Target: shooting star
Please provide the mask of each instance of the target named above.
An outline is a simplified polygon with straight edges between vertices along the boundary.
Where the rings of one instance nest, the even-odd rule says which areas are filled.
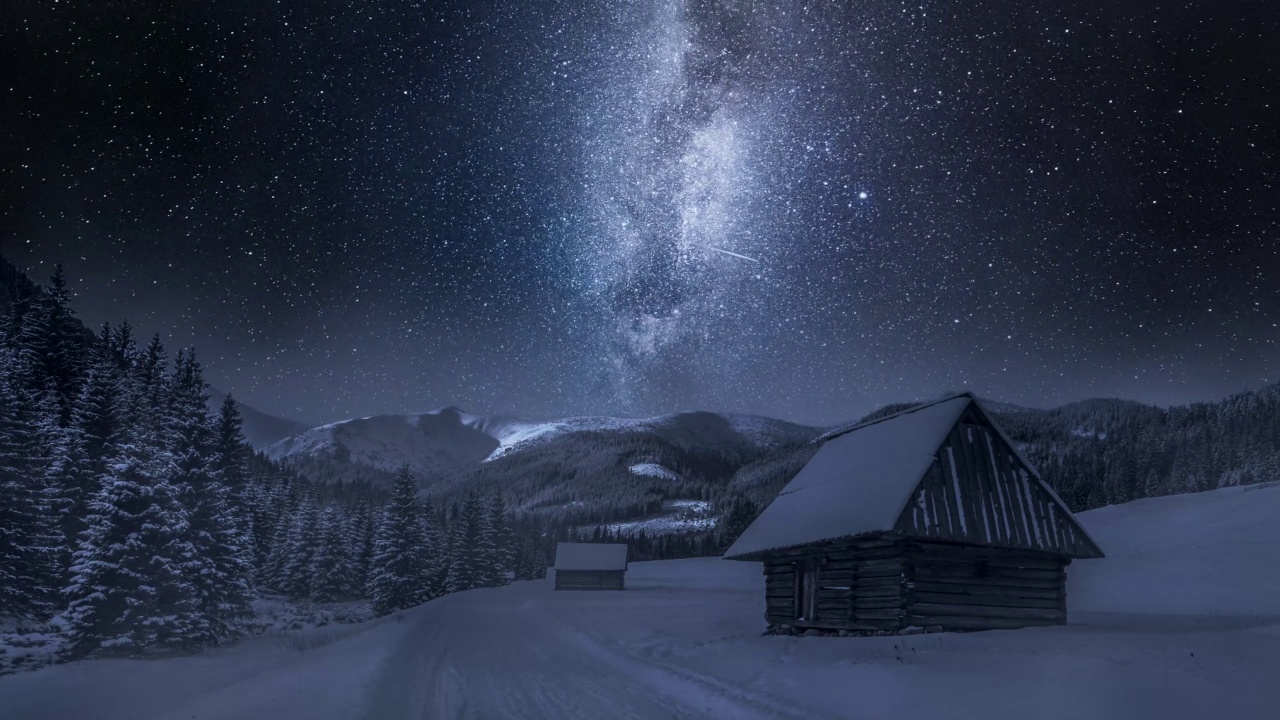
[[[735,257],[759,264],[760,260],[716,247],[705,245],[701,245],[700,247],[727,255]]]

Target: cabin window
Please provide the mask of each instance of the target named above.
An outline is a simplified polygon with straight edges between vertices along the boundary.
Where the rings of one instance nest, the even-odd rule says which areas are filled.
[[[816,559],[797,561],[797,573],[795,591],[795,615],[798,620],[807,621],[817,621],[817,599],[819,584],[819,565]]]

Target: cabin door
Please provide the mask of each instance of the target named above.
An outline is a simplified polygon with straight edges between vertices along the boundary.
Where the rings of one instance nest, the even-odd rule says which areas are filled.
[[[817,620],[817,597],[819,584],[818,579],[819,565],[816,559],[797,561],[796,591],[795,598],[795,615],[798,620],[813,622]]]

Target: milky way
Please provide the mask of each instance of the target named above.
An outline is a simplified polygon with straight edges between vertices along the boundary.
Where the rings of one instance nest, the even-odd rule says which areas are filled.
[[[1165,403],[1211,398],[1276,380],[1280,361],[1280,190],[1280,55],[1280,16],[1265,2],[1198,0],[1173,6],[1010,0],[980,3],[657,0],[388,3],[179,4],[143,0],[104,14],[93,3],[21,4],[0,19],[0,65],[8,70],[0,112],[0,252],[39,278],[65,262],[82,316],[92,324],[128,317],[140,329],[199,346],[212,382],[265,410],[313,421],[456,404],[475,412],[533,415],[646,414],[693,408],[762,413],[812,423],[839,422],[889,402],[967,388],[989,397],[1044,406],[1101,394]]]
[[[766,88],[752,86],[751,68],[763,51],[758,16],[740,3],[710,3],[692,10],[679,1],[626,7],[614,20],[624,29],[621,55],[597,106],[584,108],[581,131],[589,220],[580,237],[586,300],[594,306],[608,383],[624,406],[651,407],[640,399],[661,388],[663,395],[680,393],[680,381],[716,384],[730,381],[737,364],[731,353],[709,351],[708,345],[741,340],[735,329],[768,311],[770,291],[766,267],[742,254],[767,255],[769,239],[751,213],[760,192],[758,133],[777,125]],[[663,387],[663,377],[678,381]]]

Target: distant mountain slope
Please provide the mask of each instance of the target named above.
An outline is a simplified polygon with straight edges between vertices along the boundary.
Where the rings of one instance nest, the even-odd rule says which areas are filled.
[[[761,509],[818,449],[814,441],[831,428],[812,428],[760,417],[693,412],[642,419],[583,417],[541,421],[471,416],[452,407],[432,412],[362,418],[315,428],[272,445],[268,454],[291,463],[313,479],[332,482],[368,481],[380,485],[405,461],[419,474],[425,491],[447,500],[468,488],[504,493],[518,509],[570,524],[648,527],[632,522],[667,517],[673,500],[710,501],[713,514],[721,514],[731,498],[743,498]],[[1280,386],[1274,385],[1215,402],[1163,408],[1115,399],[1086,400],[1047,410],[983,401],[1052,487],[1076,510],[1146,497],[1250,483],[1280,474]],[[867,414],[860,422],[909,406],[903,402]]]
[[[763,417],[694,412],[639,419],[604,417],[577,417],[539,421],[471,415],[452,407],[428,412],[364,417],[320,426],[274,443],[265,450],[270,457],[288,462],[315,479],[337,482],[366,481],[381,485],[405,462],[418,474],[426,491],[445,495],[465,487],[500,489],[523,509],[569,513],[577,519],[608,521],[628,519],[649,508],[660,512],[664,500],[674,498],[702,499],[715,488],[722,488],[740,468],[779,453],[788,455],[809,442],[820,430]]]
[[[308,426],[304,423],[267,414],[236,400],[237,406],[241,413],[243,421],[243,431],[247,440],[252,447],[261,450],[280,440],[305,431]],[[210,387],[208,405],[211,412],[216,413],[227,395],[216,388]]]
[[[370,416],[322,425],[278,441],[266,449],[268,456],[276,459],[301,458],[312,460],[327,460],[339,465],[352,465],[390,472],[407,463],[415,473],[430,475],[454,473],[477,464],[501,447],[501,438],[506,435],[482,419],[467,415],[453,407],[429,412]]]

